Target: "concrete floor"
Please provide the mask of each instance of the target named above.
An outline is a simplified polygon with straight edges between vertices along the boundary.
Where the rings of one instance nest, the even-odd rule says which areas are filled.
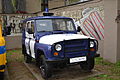
[[[53,76],[47,80],[84,80],[90,77],[91,77],[102,74],[102,73],[96,70],[91,71],[93,72],[88,73],[82,72],[79,65],[74,65],[76,66],[72,66],[62,69],[57,69],[53,71]],[[41,76],[39,68],[36,67],[34,63],[29,64],[25,63],[24,63],[26,66],[32,73],[36,78],[38,80],[44,80]]]

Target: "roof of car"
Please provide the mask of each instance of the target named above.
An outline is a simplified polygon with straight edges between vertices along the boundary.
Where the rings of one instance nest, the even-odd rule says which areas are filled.
[[[45,19],[72,19],[72,18],[60,16],[36,16],[38,17],[34,17],[28,18],[22,21],[24,22],[32,20]]]

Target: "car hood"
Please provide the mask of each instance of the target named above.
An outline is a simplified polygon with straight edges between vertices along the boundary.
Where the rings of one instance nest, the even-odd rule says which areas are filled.
[[[51,45],[58,42],[66,40],[80,39],[86,39],[90,38],[91,39],[95,39],[87,36],[86,36],[78,34],[53,34],[51,35],[47,35],[40,38],[39,43]]]

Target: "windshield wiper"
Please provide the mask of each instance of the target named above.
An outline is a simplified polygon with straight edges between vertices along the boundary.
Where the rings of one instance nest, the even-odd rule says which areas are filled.
[[[56,31],[67,31],[65,30],[53,30]]]
[[[37,31],[40,32],[49,32],[51,31],[47,31],[43,30],[44,31]]]
[[[53,34],[62,34],[66,31],[64,30],[55,30],[54,29]]]

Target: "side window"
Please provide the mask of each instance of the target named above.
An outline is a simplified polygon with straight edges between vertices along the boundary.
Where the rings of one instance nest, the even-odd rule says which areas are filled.
[[[34,31],[34,22],[32,20],[31,25],[31,29],[33,33]]]
[[[30,21],[26,23],[26,30],[29,34],[33,34],[34,32],[34,22],[32,21]]]
[[[72,31],[73,29],[74,31],[73,25],[74,24],[70,21],[67,21],[67,26],[68,30]]]
[[[25,31],[29,31],[28,30],[30,23],[31,22],[26,22]]]
[[[31,28],[30,22],[27,22],[27,27],[26,25],[27,29],[30,28]]]

